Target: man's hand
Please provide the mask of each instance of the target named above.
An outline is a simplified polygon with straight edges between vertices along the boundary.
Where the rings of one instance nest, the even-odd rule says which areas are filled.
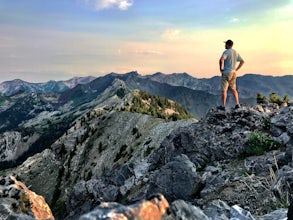
[[[244,60],[241,60],[238,66],[235,71],[237,71],[241,68],[244,63]]]

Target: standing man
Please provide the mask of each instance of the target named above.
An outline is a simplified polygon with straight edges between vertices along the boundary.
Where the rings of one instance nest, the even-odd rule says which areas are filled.
[[[236,105],[235,104],[235,109],[240,108],[238,93],[236,87],[236,71],[237,71],[241,68],[244,63],[244,61],[241,57],[236,50],[232,49],[233,45],[233,41],[228,39],[225,43],[225,49],[226,49],[223,53],[219,61],[220,70],[222,75],[221,78],[222,103],[222,105],[218,107],[217,108],[221,110],[225,110],[226,101],[227,97],[227,93],[228,89],[230,89],[233,95]],[[236,63],[239,62],[239,64],[236,69]]]

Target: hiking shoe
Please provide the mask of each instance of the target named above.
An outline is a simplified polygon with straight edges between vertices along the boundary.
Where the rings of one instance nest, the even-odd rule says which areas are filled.
[[[239,109],[241,107],[240,104],[236,104],[234,108],[235,109]]]
[[[225,107],[223,106],[218,106],[217,108],[218,110],[222,110],[225,111]]]

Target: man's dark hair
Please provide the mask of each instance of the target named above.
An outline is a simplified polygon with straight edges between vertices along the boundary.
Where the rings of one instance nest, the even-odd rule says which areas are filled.
[[[231,46],[233,46],[233,41],[232,40],[228,40],[224,43],[226,43],[226,45]]]

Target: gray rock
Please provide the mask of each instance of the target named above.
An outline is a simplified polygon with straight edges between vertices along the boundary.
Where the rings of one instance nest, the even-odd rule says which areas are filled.
[[[286,107],[281,110],[283,111],[281,111],[273,117],[271,119],[271,130],[274,136],[277,137],[286,132],[287,132],[287,135],[292,137],[293,131],[293,110],[292,106],[290,107]],[[286,140],[288,139],[287,137]]]
[[[126,206],[116,203],[102,203],[92,211],[88,213],[81,216],[78,220],[124,220],[131,219],[136,220],[163,219],[161,220],[168,219],[174,219],[170,216],[169,205],[166,199],[162,195],[158,194],[159,195],[154,195],[150,198],[146,200],[139,201],[131,205]]]
[[[70,214],[68,219],[76,218],[81,213],[85,213],[90,211],[102,202],[104,201],[111,202],[116,201],[119,191],[118,187],[110,184],[108,184],[101,180],[96,179],[92,179],[88,181],[81,181],[76,184],[73,189],[67,201],[67,209]]]
[[[283,135],[284,129],[282,129],[276,126],[272,126],[270,130],[270,131],[272,135],[272,136],[277,137],[279,137],[282,133]]]
[[[44,219],[53,220],[54,218],[48,205],[46,204],[44,199],[40,196],[31,191],[21,182],[15,179],[16,178],[11,176],[9,177],[1,177],[0,180],[1,184],[0,185],[0,219],[19,220],[28,220],[39,219],[43,218]]]
[[[289,142],[288,142],[286,146],[285,157],[288,162],[291,162],[291,166],[293,166],[293,138],[291,138]]]
[[[271,186],[272,190],[277,197],[286,201],[288,197],[289,198],[292,199],[293,197],[293,190],[292,192],[293,186],[293,168],[289,166],[283,166],[281,169],[276,172],[276,175],[275,180]]]
[[[251,213],[243,209],[237,205],[235,205],[231,207],[230,213],[231,217],[230,220],[255,220],[255,219],[251,214]]]
[[[287,215],[288,210],[283,208],[284,209],[279,209],[267,214],[262,216],[256,217],[256,220],[287,220]],[[290,220],[290,218],[288,218],[288,220]]]
[[[277,151],[270,151],[272,152],[268,152],[263,155],[259,156],[251,156],[247,158],[245,158],[244,163],[245,166],[248,171],[256,175],[263,176],[269,176],[270,174],[270,168],[272,168],[275,170],[277,169],[276,164],[276,160],[278,164],[281,164],[285,157],[285,155],[282,151],[281,153]]]
[[[224,202],[220,200],[214,200],[205,207],[203,211],[208,216],[210,220],[229,220],[230,218],[230,206],[229,206]]]
[[[287,132],[283,132],[281,135],[274,139],[277,141],[283,144],[287,144],[290,140],[291,138],[288,134]]]
[[[289,122],[289,124],[287,126],[287,132],[292,138],[293,136],[293,122]]]
[[[194,195],[198,193],[202,184],[200,176],[197,174],[195,165],[192,163],[186,155],[181,155],[174,158],[174,161],[169,162],[165,165],[160,168],[150,175],[150,186],[148,192],[149,195],[155,193],[162,193],[166,197],[168,201],[172,201],[178,199],[191,199]]]
[[[203,174],[204,179],[204,183],[205,187],[202,189],[200,193],[201,197],[205,198],[207,196],[212,193],[214,193],[218,190],[216,189],[223,187],[226,183],[225,173],[220,173],[212,174],[211,172],[207,172]]]
[[[172,203],[171,208],[174,214],[175,219],[186,220],[209,220],[210,218],[199,208],[190,204],[191,203],[186,202],[183,200],[177,200]]]

